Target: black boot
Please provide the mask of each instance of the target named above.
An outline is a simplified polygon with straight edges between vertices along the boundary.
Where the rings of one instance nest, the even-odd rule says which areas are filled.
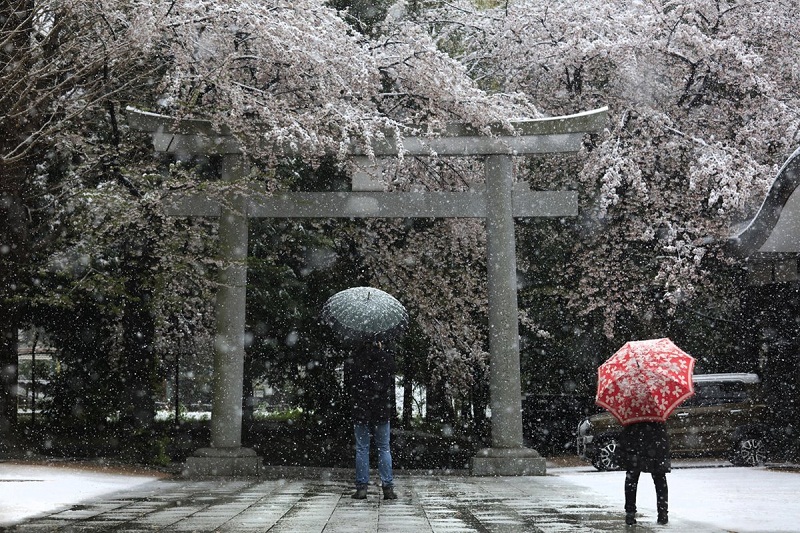
[[[636,470],[630,470],[626,472],[624,489],[625,499],[625,506],[624,508],[626,513],[625,520],[626,525],[633,525],[637,523],[635,517],[637,509],[636,500],[638,482],[640,475],[640,471]]]
[[[387,486],[389,487],[383,487],[383,492],[384,500],[392,500],[397,499],[397,496],[394,491],[392,486]]]
[[[668,524],[668,488],[665,474],[653,474],[653,477],[655,484],[657,500],[656,499],[657,515],[657,523],[663,525]]]
[[[366,499],[367,497],[367,489],[365,488],[357,488],[355,493],[350,497],[353,499]]]

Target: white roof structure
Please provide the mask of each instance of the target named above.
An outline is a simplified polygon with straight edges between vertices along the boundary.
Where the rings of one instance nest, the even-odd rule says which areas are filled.
[[[765,199],[755,217],[741,226],[732,236],[732,240],[745,256],[757,253],[800,253],[800,171],[800,147],[787,160],[777,175]]]
[[[740,225],[729,239],[730,246],[739,255],[748,260],[751,284],[762,285],[770,283],[791,282],[800,280],[797,264],[800,251],[800,147],[787,160],[778,173],[766,197],[754,218]]]

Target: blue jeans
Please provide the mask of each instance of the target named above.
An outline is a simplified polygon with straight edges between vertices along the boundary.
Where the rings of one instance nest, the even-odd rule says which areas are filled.
[[[378,453],[378,471],[383,487],[393,487],[392,459],[390,448],[390,422],[386,421],[369,424],[358,422],[354,423],[355,445],[356,449],[355,456],[355,479],[357,488],[366,488],[369,483],[369,463],[370,437],[373,436]]]

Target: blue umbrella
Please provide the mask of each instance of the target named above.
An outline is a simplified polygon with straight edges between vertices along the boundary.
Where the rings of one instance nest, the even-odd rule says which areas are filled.
[[[354,287],[336,293],[327,300],[322,309],[322,321],[331,327],[345,341],[390,340],[403,331],[408,326],[408,314],[404,306],[395,298],[382,290],[370,287]]]

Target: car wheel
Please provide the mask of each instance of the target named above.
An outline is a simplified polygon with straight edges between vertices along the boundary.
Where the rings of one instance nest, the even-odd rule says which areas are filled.
[[[764,441],[758,437],[747,437],[742,439],[734,446],[732,462],[736,465],[741,466],[757,466],[763,464],[766,459],[766,453]]]
[[[616,454],[618,446],[618,441],[614,438],[607,438],[598,443],[596,456],[592,461],[593,466],[600,471],[619,470]]]

